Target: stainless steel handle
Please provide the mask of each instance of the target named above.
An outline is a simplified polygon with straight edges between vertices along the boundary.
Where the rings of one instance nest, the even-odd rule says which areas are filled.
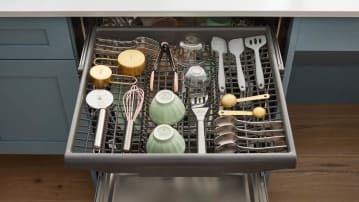
[[[263,89],[264,87],[264,77],[263,73],[262,66],[260,58],[259,49],[256,49],[254,50],[255,54],[256,71],[256,78],[257,86],[259,89]]]
[[[206,152],[206,140],[205,133],[204,120],[198,120],[198,139],[197,137],[198,141],[198,153],[203,154],[207,153]]]
[[[100,109],[98,121],[97,126],[95,138],[94,147],[95,151],[99,151],[101,147],[102,137],[104,129],[106,114],[106,109]]]
[[[131,145],[132,133],[133,129],[133,125],[134,121],[132,120],[130,120],[127,122],[126,131],[124,142],[124,145],[123,150],[127,152],[128,151],[130,150]]]
[[[224,94],[225,92],[225,80],[224,65],[223,54],[220,53],[219,56],[219,63],[218,76],[218,80],[219,90],[221,94]]]

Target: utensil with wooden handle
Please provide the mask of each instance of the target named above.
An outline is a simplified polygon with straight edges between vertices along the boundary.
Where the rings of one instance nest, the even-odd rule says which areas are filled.
[[[266,110],[262,107],[256,107],[252,110],[254,111],[247,111],[229,110],[219,110],[218,114],[221,116],[225,116],[229,115],[236,116],[253,116],[257,118],[264,118],[266,114]]]
[[[236,105],[236,103],[243,102],[259,100],[263,100],[271,98],[269,94],[265,94],[253,96],[246,97],[240,98],[236,98],[236,96],[232,94],[225,94],[221,99],[221,105],[225,107],[232,107]]]

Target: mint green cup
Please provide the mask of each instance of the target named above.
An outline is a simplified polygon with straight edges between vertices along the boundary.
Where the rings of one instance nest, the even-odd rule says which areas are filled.
[[[185,107],[183,103],[178,96],[171,91],[169,90],[162,90],[158,92],[157,93],[150,104],[149,111],[149,115],[152,121],[156,123],[157,124],[167,124],[172,125],[177,123],[182,120],[185,114]]]
[[[157,126],[152,132],[147,140],[146,149],[147,153],[184,153],[185,151],[185,142],[183,137],[179,134],[177,130],[166,124],[164,124]]]

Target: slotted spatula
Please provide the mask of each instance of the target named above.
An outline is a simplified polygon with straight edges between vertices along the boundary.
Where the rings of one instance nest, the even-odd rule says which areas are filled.
[[[256,36],[245,38],[245,46],[249,48],[253,49],[255,56],[256,74],[256,80],[257,86],[259,89],[263,89],[264,87],[264,78],[261,61],[260,58],[259,49],[266,44],[266,39],[265,35],[258,35],[260,36]]]
[[[229,41],[228,45],[230,53],[232,53],[235,57],[236,61],[237,73],[237,77],[239,88],[241,92],[245,92],[246,88],[245,83],[245,79],[241,64],[240,57],[240,56],[244,50],[243,39],[241,38],[237,38],[239,39],[233,39]]]

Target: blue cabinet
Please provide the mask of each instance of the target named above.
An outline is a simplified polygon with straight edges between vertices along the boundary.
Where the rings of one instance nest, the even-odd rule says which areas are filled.
[[[359,18],[294,18],[291,25],[288,48],[286,58],[284,82],[284,88],[287,93],[287,100],[291,103],[359,103],[359,86],[356,81],[359,74]]]
[[[28,19],[10,19],[0,20],[0,115],[0,153],[45,154],[59,154],[64,153],[76,96],[78,88],[78,80],[76,68],[76,62],[72,46],[70,32],[67,19],[63,18],[59,19],[39,19],[32,21]],[[28,29],[23,32],[19,31],[30,27],[34,27],[37,29]],[[7,25],[11,22],[15,23],[11,25]]]

